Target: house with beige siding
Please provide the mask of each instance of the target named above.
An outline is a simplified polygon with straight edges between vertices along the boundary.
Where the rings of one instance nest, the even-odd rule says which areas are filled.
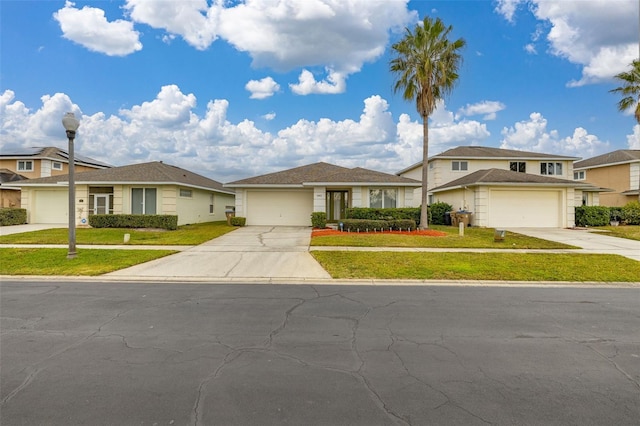
[[[613,207],[623,206],[629,202],[640,199],[640,150],[619,150],[576,162],[573,166],[574,180],[584,182],[603,187],[609,188],[613,191],[600,194],[600,204]]]
[[[178,215],[178,225],[225,220],[225,208],[234,206],[234,192],[223,187],[221,183],[181,168],[159,162],[151,162],[76,173],[75,212],[77,226],[88,226],[88,216],[95,214],[143,214]],[[9,183],[7,185],[18,187],[22,190],[21,206],[27,210],[27,223],[68,223],[68,174],[47,177]]]
[[[326,212],[328,221],[337,221],[344,217],[346,208],[353,207],[369,207],[388,208],[412,206],[414,189],[420,186],[420,182],[413,179],[361,168],[347,168],[322,162],[312,164],[277,172],[240,180],[226,184],[225,187],[234,189],[236,193],[235,215],[246,217],[248,225],[262,225],[311,226],[311,213],[316,212]]]
[[[447,202],[455,209],[471,212],[471,223],[476,226],[499,227],[573,227],[575,223],[575,205],[581,205],[584,196],[591,204],[598,205],[600,188],[590,184],[575,182],[573,178],[573,163],[577,157],[477,146],[463,146],[447,150],[428,159],[428,180],[429,202]],[[396,175],[422,180],[422,162],[400,171]],[[412,198],[417,206],[420,202],[420,194],[418,189]]]

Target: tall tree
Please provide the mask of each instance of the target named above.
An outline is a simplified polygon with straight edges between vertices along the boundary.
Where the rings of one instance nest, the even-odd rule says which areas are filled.
[[[412,30],[407,27],[404,38],[392,45],[392,51],[394,56],[390,62],[390,71],[395,74],[394,92],[401,92],[404,99],[410,101],[415,101],[417,110],[423,121],[423,148],[422,189],[420,227],[424,229],[428,228],[428,147],[429,143],[428,130],[428,121],[438,102],[451,92],[458,77],[458,70],[462,62],[461,50],[466,44],[465,40],[461,38],[454,41],[448,40],[453,26],[446,26],[440,18],[433,20],[427,17]]]
[[[622,98],[618,103],[618,109],[622,112],[633,109],[635,118],[638,124],[640,124],[640,60],[634,60],[631,64],[631,70],[617,74],[615,78],[621,85],[621,86],[610,91],[612,93],[620,94]],[[640,179],[639,177],[638,188],[638,201],[640,201]]]

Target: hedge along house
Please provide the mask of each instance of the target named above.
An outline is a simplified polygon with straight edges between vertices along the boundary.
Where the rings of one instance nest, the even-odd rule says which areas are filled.
[[[421,185],[419,181],[412,179],[361,168],[348,168],[320,162],[308,165],[228,183],[224,186],[236,190],[236,216],[246,217],[248,225],[258,225],[311,226],[311,213],[316,212],[326,212],[328,221],[333,222],[344,218],[346,207],[376,207],[381,208],[404,207],[412,205],[413,190]]]
[[[145,163],[79,173],[75,174],[76,190],[75,210],[77,226],[87,226],[89,216],[95,214],[145,214],[178,215],[178,225],[225,220],[225,208],[234,205],[234,191],[223,188],[221,183],[186,170],[160,162]],[[68,174],[48,177],[9,183],[22,189],[22,208],[27,209],[27,223],[68,223]]]
[[[448,203],[456,209],[465,209],[473,212],[471,223],[475,226],[499,228],[510,227],[575,227],[575,201],[581,198],[582,192],[598,192],[607,190],[587,183],[570,180],[493,168],[495,169],[479,170],[430,190],[438,201]]]

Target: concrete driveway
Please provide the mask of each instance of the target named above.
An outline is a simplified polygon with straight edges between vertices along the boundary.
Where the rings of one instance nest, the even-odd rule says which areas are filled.
[[[301,280],[310,279],[330,279],[330,276],[308,252],[311,235],[311,227],[288,227],[250,226],[243,227],[208,242],[174,255],[107,274],[124,279],[133,278],[173,279],[177,278],[202,279],[217,278],[250,280],[251,279],[281,279],[285,278]]]
[[[595,232],[585,229],[547,228],[509,228],[508,231],[547,240],[558,242],[575,246],[582,248],[581,253],[608,254],[616,254],[640,261],[640,241],[632,240],[609,236],[600,232]]]

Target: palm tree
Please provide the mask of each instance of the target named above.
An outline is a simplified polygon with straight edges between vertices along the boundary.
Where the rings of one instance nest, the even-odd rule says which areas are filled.
[[[433,20],[428,17],[414,27],[414,32],[407,28],[403,39],[392,45],[392,49],[395,56],[390,62],[390,70],[396,77],[394,88],[394,92],[402,92],[403,98],[409,101],[415,101],[417,110],[423,121],[423,155],[422,178],[422,192],[420,222],[420,227],[424,229],[428,228],[428,216],[427,212],[428,198],[428,120],[438,101],[451,92],[458,77],[458,69],[462,61],[460,51],[466,44],[465,40],[461,38],[452,42],[448,39],[453,26],[446,27],[440,18]]]
[[[622,98],[618,103],[618,109],[622,112],[635,108],[634,115],[636,120],[640,125],[640,60],[633,60],[630,71],[617,74],[615,78],[621,83],[621,87],[612,90],[609,92],[614,93],[621,94]],[[640,201],[640,180],[639,178],[638,187],[638,201]]]

